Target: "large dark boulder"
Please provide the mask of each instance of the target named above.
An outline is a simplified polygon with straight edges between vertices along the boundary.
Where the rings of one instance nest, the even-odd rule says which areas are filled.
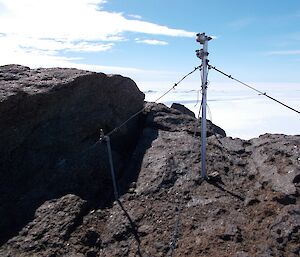
[[[97,144],[100,134],[100,129],[107,133],[124,122],[130,116],[143,108],[144,100],[144,95],[132,80],[118,75],[109,75],[73,69],[54,68],[50,69],[38,69],[32,70],[27,67],[16,65],[0,66],[0,204],[0,242],[4,240],[8,234],[33,215],[34,209],[45,200],[71,192],[79,194],[85,198],[92,198],[96,195],[102,195],[102,199],[109,198],[111,190],[105,181],[109,171],[107,151],[105,144]],[[139,133],[139,117],[137,117],[114,133],[111,137],[113,156],[116,162],[116,172],[120,172],[134,145]]]

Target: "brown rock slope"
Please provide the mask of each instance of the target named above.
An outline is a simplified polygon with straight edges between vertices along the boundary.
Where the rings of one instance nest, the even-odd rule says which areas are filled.
[[[122,195],[119,200],[105,205],[95,205],[96,198],[100,203],[105,195],[97,195],[93,200],[71,194],[67,194],[60,198],[47,201],[36,210],[34,218],[23,229],[0,248],[0,256],[75,256],[79,257],[108,256],[232,256],[238,257],[257,256],[294,257],[300,255],[300,206],[299,202],[300,170],[300,136],[273,135],[267,134],[251,140],[234,139],[227,137],[221,129],[209,123],[207,160],[208,172],[213,177],[208,181],[203,181],[199,178],[200,160],[200,151],[199,124],[195,131],[195,118],[160,104],[149,104],[140,120],[141,129],[136,144],[121,173],[118,173],[118,182]],[[112,188],[111,180],[107,180],[106,188]],[[88,158],[83,161],[89,163]]]

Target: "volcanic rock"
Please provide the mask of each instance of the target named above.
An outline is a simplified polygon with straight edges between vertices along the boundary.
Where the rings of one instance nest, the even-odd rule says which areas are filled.
[[[195,118],[195,116],[194,112],[193,112],[187,108],[185,106],[178,103],[173,103],[171,106],[171,108],[175,109],[183,113],[184,114],[186,114],[194,118]]]
[[[36,210],[35,216],[0,248],[0,256],[110,256],[213,256],[234,256],[238,257],[263,256],[299,257],[300,221],[299,187],[300,167],[300,136],[274,135],[268,134],[249,140],[227,137],[222,129],[209,122],[207,137],[207,171],[212,179],[204,180],[199,177],[201,164],[200,143],[200,121],[173,108],[169,108],[162,104],[147,103],[137,122],[136,138],[127,153],[125,162],[117,141],[112,141],[113,155],[120,155],[114,161],[119,171],[117,176],[120,196],[116,201],[107,198],[107,193],[102,190],[98,180],[90,181],[89,186],[100,189],[101,195],[89,190],[89,198],[84,193],[88,188],[77,180],[63,181],[68,185],[76,182],[78,191],[71,194],[54,195]],[[69,158],[54,171],[66,174],[82,174],[77,170],[82,170],[92,164],[96,167],[105,167],[104,160],[99,158],[97,163],[93,162],[95,155],[94,150],[98,152],[104,144],[100,142],[85,154],[78,153],[75,158]],[[105,187],[112,194],[112,180],[107,176]],[[24,193],[25,198],[20,198],[20,204],[25,199],[37,202],[33,195]],[[55,180],[58,185],[62,186],[59,179]],[[105,171],[98,179],[102,181]],[[123,140],[127,133],[118,138]],[[23,213],[24,209],[19,208],[18,212]],[[88,144],[83,149],[89,148]],[[42,185],[48,185],[47,181]]]
[[[103,200],[110,197],[110,190],[106,188],[105,177],[110,174],[106,146],[98,143],[101,128],[106,134],[122,123],[130,116],[143,108],[144,101],[144,94],[139,91],[136,85],[131,79],[116,75],[109,75],[73,69],[63,69],[59,68],[31,70],[27,67],[16,65],[0,66],[0,174],[1,178],[0,187],[0,242],[23,224],[25,220],[31,219],[35,209],[46,200],[61,196],[70,192],[78,194],[85,198],[92,198],[105,193]],[[116,173],[120,171],[135,144],[140,127],[138,117],[118,130],[111,139],[112,145],[113,157],[116,161]]]

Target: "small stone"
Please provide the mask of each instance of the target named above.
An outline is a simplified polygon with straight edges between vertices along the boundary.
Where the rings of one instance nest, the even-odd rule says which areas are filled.
[[[238,243],[243,241],[240,228],[237,226],[232,224],[228,224],[225,229],[224,233],[219,236],[220,238],[221,239],[225,241],[234,241]]]
[[[142,226],[138,228],[138,232],[140,236],[145,236],[153,231],[153,226],[146,225],[142,225]]]
[[[213,173],[209,174],[208,179],[213,182],[222,182],[222,179],[219,173],[220,172],[214,171],[216,172],[211,172]]]
[[[81,240],[84,245],[91,246],[91,247],[96,245],[96,243],[98,240],[100,236],[99,235],[96,231],[92,230],[88,230],[84,235]]]
[[[276,201],[281,204],[285,205],[296,204],[296,197],[293,195],[279,195],[281,196],[277,196],[272,199],[275,201]]]
[[[245,199],[244,202],[244,206],[252,206],[261,202],[257,199],[253,197],[249,197]]]
[[[97,252],[93,250],[89,250],[86,254],[86,257],[96,257],[97,256]]]

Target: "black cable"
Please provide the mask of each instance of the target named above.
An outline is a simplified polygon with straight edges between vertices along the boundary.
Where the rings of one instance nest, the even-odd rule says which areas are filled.
[[[300,111],[297,110],[278,100],[270,96],[265,92],[263,92],[235,78],[230,75],[227,74],[213,66],[209,65],[208,64],[209,69],[213,69],[218,72],[227,77],[249,88],[259,93],[259,95],[261,95],[265,96],[274,101],[295,112],[299,114],[300,114]]]

